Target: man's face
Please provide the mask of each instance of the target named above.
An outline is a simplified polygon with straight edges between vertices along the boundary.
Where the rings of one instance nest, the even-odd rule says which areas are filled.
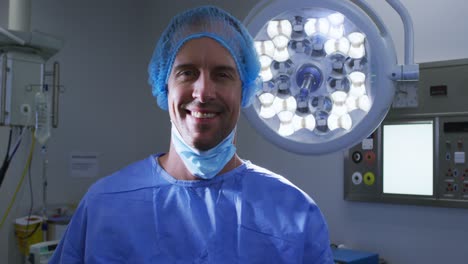
[[[229,52],[218,42],[208,37],[204,37],[190,40],[183,45],[176,56],[168,82],[168,110],[172,121],[187,144],[199,150],[207,150],[219,144],[233,129],[237,123],[240,111],[241,95],[241,81],[234,60]]]

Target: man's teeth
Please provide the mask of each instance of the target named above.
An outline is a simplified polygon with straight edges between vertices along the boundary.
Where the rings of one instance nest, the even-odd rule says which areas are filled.
[[[211,118],[215,116],[215,114],[213,113],[209,113],[195,112],[191,112],[191,115],[197,118]]]

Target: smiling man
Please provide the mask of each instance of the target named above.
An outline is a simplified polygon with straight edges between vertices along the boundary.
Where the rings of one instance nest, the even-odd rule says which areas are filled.
[[[240,158],[236,153],[235,140],[237,123],[241,107],[247,107],[258,88],[259,64],[251,37],[239,21],[219,8],[207,6],[189,10],[174,17],[160,38],[149,66],[150,83],[158,105],[168,111],[172,125],[169,152],[156,154],[133,164],[101,180],[92,186],[81,202],[50,263],[333,263],[329,243],[327,226],[319,209],[310,197],[283,177]]]
[[[240,111],[242,85],[235,62],[229,51],[212,38],[208,37],[193,38],[183,45],[178,52],[169,76],[168,85],[168,109],[172,124],[172,143],[168,154],[160,157],[159,162],[164,169],[176,178],[182,180],[195,180],[199,177],[204,178],[211,178],[221,172],[225,172],[233,169],[242,162],[236,154],[233,142],[236,124],[239,117]],[[220,151],[213,151],[212,166],[208,166],[197,163],[193,164],[193,158],[207,156],[206,153],[186,158],[184,148],[193,148],[196,152],[207,151],[211,149]],[[189,169],[194,166],[198,166],[193,170]],[[216,146],[223,141],[222,146]],[[182,160],[179,155],[183,155]]]

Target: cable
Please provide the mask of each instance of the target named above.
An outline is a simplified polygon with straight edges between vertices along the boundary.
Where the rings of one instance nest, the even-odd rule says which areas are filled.
[[[17,186],[11,201],[6,210],[0,223],[0,231],[3,226],[10,211],[13,205],[17,195],[23,182],[25,177],[28,170],[28,167],[31,166],[32,157],[34,152],[35,144],[34,129],[33,130],[32,128],[31,133],[32,140],[28,158],[20,180]]]
[[[9,164],[9,157],[11,144],[12,134],[12,130],[10,127],[8,143],[7,145],[7,149],[4,160],[1,167],[0,168],[0,188],[1,186],[7,171]]]
[[[20,134],[13,148],[13,151],[9,154],[9,158],[8,162],[10,163],[12,159],[19,147],[21,143],[23,135],[23,129],[21,126],[20,130]]]
[[[12,128],[10,128],[9,135],[8,143],[7,148],[6,156],[5,160],[7,160],[8,155],[9,156],[11,144],[12,134]]]
[[[10,128],[9,138],[7,147],[7,151],[2,165],[0,168],[0,188],[9,167],[9,165],[20,145],[22,140],[23,134],[23,129],[21,128],[19,137],[14,145],[13,150],[10,152],[12,137],[12,129]]]
[[[34,203],[33,194],[32,184],[31,169],[32,159],[28,167],[28,177],[30,196],[30,207],[28,213],[26,226],[26,230],[28,230],[32,213]],[[15,231],[15,235],[21,240],[27,239],[33,235],[37,231],[40,224],[38,223],[34,229],[28,234],[24,236],[19,236]]]
[[[28,213],[26,227],[26,231],[28,230],[34,204],[31,173],[32,156],[31,159],[27,164],[28,172],[28,177],[30,196],[30,207]],[[9,152],[10,146],[10,140],[7,152],[8,156],[7,165],[9,164],[15,155],[21,143],[23,136],[24,129],[20,126],[20,134],[15,144],[11,153]],[[35,228],[28,234],[24,236],[20,236],[15,232],[16,237],[21,240],[27,239],[34,235],[35,233],[38,229],[40,225],[41,224],[36,224]],[[11,132],[10,134],[10,138],[11,140]],[[0,228],[1,230],[1,225]]]
[[[29,162],[28,171],[29,184],[30,194],[30,205],[28,217],[28,221],[32,214],[32,210],[34,205],[33,192],[32,184],[31,169],[32,159],[30,164]]]

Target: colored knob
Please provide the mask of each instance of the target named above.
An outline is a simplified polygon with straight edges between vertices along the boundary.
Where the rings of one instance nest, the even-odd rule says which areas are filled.
[[[353,151],[352,158],[353,162],[358,163],[360,163],[362,160],[362,156],[361,152],[357,151],[355,151],[354,153]]]
[[[375,181],[375,177],[374,173],[370,172],[366,172],[368,173],[365,173],[363,177],[364,179],[364,183],[369,186],[373,185]]]
[[[375,162],[376,156],[376,154],[372,151],[368,151],[364,153],[364,157],[366,161],[369,165],[371,165]]]
[[[361,173],[359,172],[354,172],[352,176],[352,180],[353,184],[358,185],[362,183],[363,178]]]

